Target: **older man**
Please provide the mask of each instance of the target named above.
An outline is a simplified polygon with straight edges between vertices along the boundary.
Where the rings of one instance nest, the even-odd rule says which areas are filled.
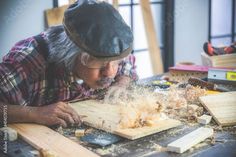
[[[3,116],[7,114],[7,123],[18,122],[30,122],[47,125],[61,125],[64,127],[71,124],[80,124],[80,117],[66,102],[75,99],[81,99],[94,97],[97,90],[107,88],[113,85],[127,84],[131,80],[137,79],[134,63],[134,57],[130,54],[132,50],[133,36],[131,31],[124,21],[119,13],[110,5],[104,2],[98,2],[91,0],[82,0],[68,7],[64,15],[63,26],[58,26],[52,27],[39,35],[18,42],[3,59],[3,61],[0,65],[0,91],[1,113],[1,121],[3,124]]]

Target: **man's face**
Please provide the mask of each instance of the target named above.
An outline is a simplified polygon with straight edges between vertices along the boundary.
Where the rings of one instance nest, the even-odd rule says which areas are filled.
[[[108,87],[113,82],[118,70],[118,68],[120,61],[109,61],[103,62],[105,61],[99,61],[93,58],[94,59],[86,59],[86,56],[85,58],[80,56],[78,56],[77,60],[77,64],[74,69],[74,74],[81,79],[90,87],[94,89],[99,89]]]

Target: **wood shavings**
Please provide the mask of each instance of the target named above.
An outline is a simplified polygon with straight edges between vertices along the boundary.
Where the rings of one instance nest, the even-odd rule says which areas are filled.
[[[0,128],[0,132],[4,132],[3,133],[7,140],[11,141],[15,141],[18,137],[17,135],[17,131],[9,127],[2,127],[4,128]]]
[[[154,146],[153,146],[157,152],[166,152],[167,150],[167,148],[162,146],[158,144],[154,144]]]
[[[202,96],[206,95],[206,90],[204,89],[199,88],[201,87],[196,87],[189,85],[188,84],[185,90],[185,96],[186,100],[190,103],[197,103],[199,102],[198,99],[201,95]]]
[[[76,129],[75,132],[75,136],[77,137],[81,137],[85,135],[85,129]]]
[[[203,107],[201,107],[195,104],[191,104],[187,106],[187,110],[188,116],[187,115],[188,120],[192,120],[196,121],[197,117],[202,115],[203,113]]]
[[[50,150],[47,150],[44,149],[40,150],[40,153],[42,157],[59,157],[54,151]]]
[[[161,118],[161,114],[160,114],[163,109],[163,107],[161,103],[157,101],[156,96],[155,98],[154,93],[148,90],[143,88],[133,87],[132,90],[119,90],[116,92],[112,91],[107,93],[113,95],[107,95],[104,100],[104,103],[114,104],[120,106],[120,112],[121,118],[119,124],[119,128],[134,128],[153,125]]]
[[[149,98],[137,98],[136,101],[129,102],[129,103],[124,105],[124,107],[122,107],[120,112],[122,119],[121,117],[120,126],[122,128],[135,128],[145,126],[150,126],[154,125],[156,121],[157,121],[161,118],[161,114],[160,113],[162,109],[161,104],[154,101],[156,100],[151,98],[151,97]]]
[[[119,122],[119,128],[134,128],[146,126],[152,126],[159,122],[157,121],[164,118],[162,117],[168,118],[168,117],[181,120],[183,119],[191,121],[196,121],[196,117],[203,115],[203,107],[197,107],[197,109],[192,109],[188,108],[188,104],[194,103],[199,104],[198,98],[206,94],[206,90],[201,88],[188,85],[186,89],[182,89],[178,88],[178,85],[171,85],[168,91],[165,91],[161,93],[155,93],[145,88],[134,86],[130,87],[130,89],[126,88],[127,89],[121,88],[113,89],[106,94],[109,94],[105,96],[104,103],[109,104],[116,105],[120,106],[120,112],[121,118]]]

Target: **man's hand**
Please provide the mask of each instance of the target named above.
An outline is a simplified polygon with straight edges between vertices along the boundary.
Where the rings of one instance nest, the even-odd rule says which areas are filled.
[[[35,113],[35,122],[40,124],[47,125],[60,125],[64,127],[66,127],[69,125],[73,125],[75,124],[80,125],[81,123],[80,117],[79,116],[73,108],[67,104],[63,102],[60,102],[46,106],[38,107],[33,112],[34,115]]]

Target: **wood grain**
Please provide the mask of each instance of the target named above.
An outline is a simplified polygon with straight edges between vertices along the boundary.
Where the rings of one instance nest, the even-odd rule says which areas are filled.
[[[201,127],[186,135],[167,145],[167,150],[170,151],[179,153],[183,153],[184,152],[193,146],[204,140],[209,137],[213,135],[213,129],[209,128],[207,128]]]
[[[143,17],[146,34],[148,43],[148,45],[150,56],[153,72],[155,74],[162,74],[163,72],[163,64],[162,57],[159,45],[159,42],[156,36],[157,36],[157,34],[155,30],[154,20],[153,19],[151,9],[149,0],[141,0],[140,2],[141,10]]]
[[[8,126],[17,131],[21,138],[38,150],[49,150],[54,152],[60,157],[76,157],[80,156],[85,157],[97,157],[99,156],[78,144],[68,139],[60,134],[49,128],[45,126],[34,124],[19,123],[17,124],[9,124]]]
[[[219,67],[232,68],[236,68],[236,55],[235,53],[231,54],[220,55],[214,56],[210,56],[208,55],[204,52],[202,52],[201,55],[203,65],[205,65],[213,67]]]
[[[71,104],[72,108],[73,108],[77,111],[79,115],[84,115],[88,117],[83,118],[83,122],[88,125],[105,131],[113,133],[132,140],[152,134],[165,130],[181,125],[181,123],[177,120],[170,119],[164,120],[158,122],[154,125],[150,127],[146,126],[146,127],[130,129],[120,129],[119,127],[119,123],[121,119],[120,110],[120,106],[118,105],[112,105],[100,103],[99,101],[91,100],[86,100],[88,101],[84,101],[73,103]]]
[[[200,97],[199,99],[202,104],[208,111],[212,116],[213,118],[219,125],[224,126],[236,125],[236,92],[226,92],[222,93],[216,94]]]

